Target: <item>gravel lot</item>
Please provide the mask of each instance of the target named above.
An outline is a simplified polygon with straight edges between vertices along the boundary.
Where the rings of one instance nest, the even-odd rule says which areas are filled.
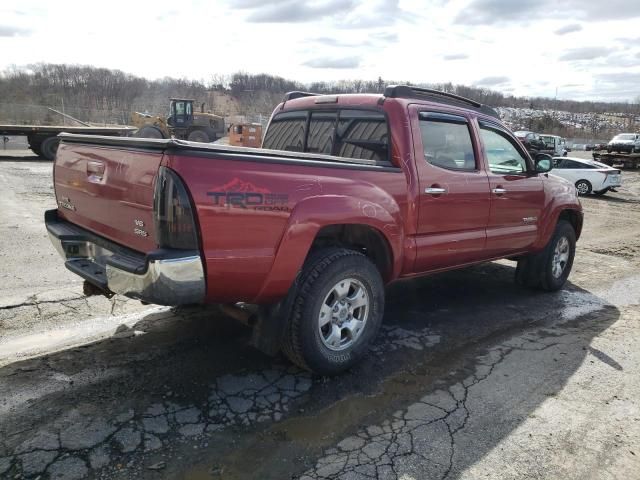
[[[535,293],[513,285],[514,263],[504,261],[395,284],[388,289],[385,325],[367,360],[346,374],[334,379],[317,378],[290,366],[283,358],[268,358],[247,346],[249,331],[212,308],[178,309],[143,305],[124,298],[83,297],[80,279],[66,271],[49,242],[42,222],[44,210],[55,206],[51,181],[52,165],[21,149],[0,153],[0,371],[0,478],[211,479],[474,479],[485,478],[640,479],[640,172],[625,171],[620,192],[584,199],[585,227],[568,287],[557,294]]]

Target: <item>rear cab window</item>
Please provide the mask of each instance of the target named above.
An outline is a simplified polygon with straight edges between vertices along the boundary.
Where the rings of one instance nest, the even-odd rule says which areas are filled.
[[[319,110],[314,109],[279,113],[274,116],[266,133],[262,148],[323,154],[346,158],[372,160],[386,165],[390,164],[389,155],[390,150],[388,122],[384,113],[379,111],[351,109]]]
[[[305,131],[307,120],[307,112],[284,112],[273,118],[268,128],[263,147],[276,150],[302,152],[304,147]]]

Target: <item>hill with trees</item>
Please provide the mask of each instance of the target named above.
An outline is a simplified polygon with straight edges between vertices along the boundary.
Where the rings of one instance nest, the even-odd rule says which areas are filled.
[[[450,83],[436,84],[417,84],[406,81],[381,79],[367,80],[318,81],[307,84],[267,74],[252,74],[240,72],[229,75],[212,74],[208,81],[167,78],[151,80],[116,70],[78,65],[54,64],[37,64],[24,67],[14,67],[0,73],[0,123],[60,123],[60,118],[46,107],[62,110],[80,120],[98,123],[127,124],[132,111],[144,111],[156,114],[166,113],[169,97],[193,98],[197,106],[217,114],[268,118],[273,108],[287,91],[302,90],[324,93],[380,93],[387,84],[407,84],[432,88],[464,96],[499,109],[502,116],[514,128],[525,128],[570,136],[577,130],[589,130],[593,135],[608,134],[610,130],[636,127],[635,122],[640,122],[640,103],[613,103],[518,97],[493,90]]]

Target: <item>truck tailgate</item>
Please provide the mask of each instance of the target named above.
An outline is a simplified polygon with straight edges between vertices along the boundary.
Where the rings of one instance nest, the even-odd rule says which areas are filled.
[[[60,216],[77,225],[120,244],[141,252],[149,252],[157,247],[153,218],[154,181],[163,157],[163,148],[147,149],[77,143],[67,143],[63,141],[58,150],[54,170],[54,180],[56,196]]]

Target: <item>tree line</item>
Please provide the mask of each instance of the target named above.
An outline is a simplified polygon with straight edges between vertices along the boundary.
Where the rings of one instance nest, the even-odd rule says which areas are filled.
[[[640,114],[640,105],[631,103],[582,102],[544,98],[531,98],[517,97],[494,90],[450,83],[430,84],[413,84],[409,82],[378,79],[370,80],[316,81],[307,84],[268,74],[252,74],[240,72],[229,75],[212,74],[208,80],[193,80],[170,78],[151,80],[117,70],[89,66],[41,63],[24,67],[13,67],[0,73],[0,121],[3,114],[1,104],[6,103],[25,105],[31,104],[57,106],[63,103],[68,109],[80,112],[81,120],[90,121],[102,121],[100,115],[106,112],[117,112],[119,123],[127,123],[131,111],[166,112],[169,97],[194,98],[198,107],[202,102],[208,108],[216,110],[209,93],[215,91],[227,93],[237,99],[242,109],[249,113],[269,114],[281,95],[288,91],[303,90],[321,93],[381,93],[387,84],[406,84],[437,89],[461,95],[495,107],[510,107],[563,110],[576,113],[594,113],[615,112],[626,115]]]

